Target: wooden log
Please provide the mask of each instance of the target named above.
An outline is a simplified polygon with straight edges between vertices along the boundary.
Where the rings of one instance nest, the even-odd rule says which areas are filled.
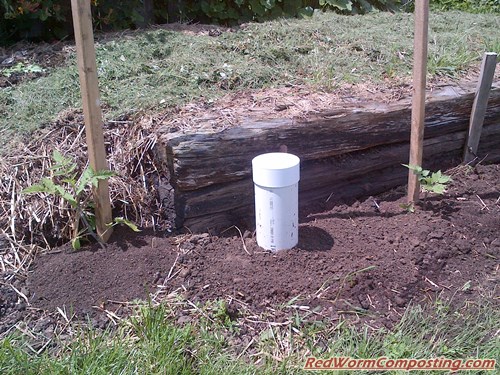
[[[335,192],[330,202],[340,202],[378,194],[405,183],[407,179],[408,171],[402,165],[373,170],[348,180],[341,180],[329,186],[323,186],[317,189],[306,191],[299,190],[299,203],[301,211],[299,221],[303,220],[310,213],[317,212],[317,206],[321,210],[331,193]],[[207,231],[218,233],[234,225],[242,229],[254,230],[255,226],[253,198],[253,189],[244,192],[239,201],[240,207],[233,208],[227,211],[206,214],[196,217],[190,217],[183,220],[183,225],[193,232],[203,232]],[[453,158],[457,160],[459,153],[454,151],[453,155],[441,154],[439,158],[441,162]],[[229,184],[241,185],[243,181],[237,181]]]
[[[299,184],[299,201],[302,211],[319,200],[324,201],[329,198],[335,201],[358,198],[364,196],[377,194],[405,183],[408,171],[401,164],[408,163],[409,143],[402,143],[394,145],[377,147],[348,154],[338,155],[332,157],[306,161],[301,164],[301,180]],[[245,179],[188,191],[176,190],[177,226],[186,226],[192,231],[204,231],[210,229],[219,231],[234,225],[248,227],[253,225],[253,183],[251,177]],[[424,167],[432,170],[445,168],[459,163],[466,136],[466,130],[424,140]],[[500,162],[500,118],[495,123],[491,120],[485,128],[480,150],[487,161]]]
[[[401,164],[408,163],[410,106],[410,102],[387,106],[370,105],[338,112],[329,112],[301,122],[285,119],[250,123],[213,134],[163,134],[156,150],[159,161],[168,165],[175,193],[176,227],[186,226],[193,231],[203,231],[208,229],[223,230],[235,224],[247,229],[253,225],[253,183],[251,177],[251,159],[261,153],[279,150],[281,145],[286,145],[289,151],[301,157],[300,205],[303,209],[318,200],[324,201],[329,197],[333,200],[351,199],[366,195],[373,195],[404,183],[408,172]],[[474,97],[472,86],[463,88],[446,88],[431,94],[427,104],[424,146],[424,167],[430,169],[441,169],[451,165],[452,161],[458,161],[464,146],[468,123],[468,116]],[[479,153],[493,161],[500,161],[500,81],[494,84],[485,118]]]
[[[172,178],[171,183],[175,188],[184,191],[195,190],[212,185],[222,184],[247,178],[251,173],[251,159],[260,153],[278,151],[282,145],[287,146],[288,151],[299,156],[302,161],[313,160],[371,148],[381,145],[395,144],[408,141],[410,134],[410,119],[411,113],[409,103],[387,106],[367,107],[338,112],[325,113],[305,121],[281,119],[264,122],[250,122],[214,134],[162,134],[160,143],[164,150],[159,150],[158,154],[163,156],[161,161],[169,166]],[[464,95],[441,96],[437,93],[430,98],[426,110],[425,139],[433,138],[467,129],[470,109],[475,96],[471,87]],[[485,122],[500,117],[500,81],[492,91]]]

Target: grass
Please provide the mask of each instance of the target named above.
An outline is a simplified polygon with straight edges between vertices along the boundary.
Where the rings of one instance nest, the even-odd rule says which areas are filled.
[[[0,366],[3,375],[14,374],[215,374],[302,374],[305,358],[311,355],[321,358],[345,356],[356,358],[377,358],[383,356],[394,359],[407,358],[432,358],[443,357],[453,359],[476,358],[500,358],[500,340],[497,333],[499,314],[491,305],[454,311],[445,304],[439,302],[429,310],[416,306],[409,308],[399,324],[392,330],[371,330],[366,326],[357,328],[347,323],[318,322],[314,323],[294,320],[289,326],[269,328],[262,330],[252,346],[256,354],[238,353],[231,345],[231,340],[238,331],[240,325],[230,330],[216,317],[202,317],[183,327],[174,324],[168,319],[169,311],[166,306],[145,307],[137,317],[126,320],[116,329],[102,332],[87,328],[74,328],[72,340],[47,347],[41,354],[35,354],[29,346],[26,336],[12,334],[0,342]]]
[[[146,111],[157,111],[165,107],[175,107],[202,97],[209,101],[232,91],[290,85],[308,85],[317,90],[334,90],[343,83],[380,83],[387,79],[409,79],[411,73],[413,40],[413,23],[411,13],[378,13],[361,16],[342,16],[326,12],[304,20],[278,20],[261,24],[251,24],[236,32],[214,37],[163,30],[140,32],[96,45],[102,104],[107,118],[116,118],[124,114]],[[0,90],[0,147],[14,137],[27,134],[52,121],[64,110],[80,107],[78,74],[75,65],[75,56],[71,55],[66,66],[52,69],[47,76]],[[429,70],[430,75],[456,75],[472,65],[479,65],[481,54],[486,50],[499,51],[500,39],[497,33],[500,21],[496,15],[450,12],[431,14],[430,21]]]
[[[367,327],[354,327],[345,322],[306,322],[298,314],[284,327],[268,326],[256,334],[250,348],[253,354],[233,347],[232,341],[241,329],[241,323],[228,320],[220,304],[216,302],[204,309],[209,318],[202,316],[185,326],[173,324],[168,306],[146,307],[135,317],[124,321],[115,329],[103,332],[84,326],[72,326],[70,337],[57,336],[39,353],[32,347],[30,335],[17,331],[0,341],[0,371],[4,374],[300,374],[307,354],[325,358],[330,356],[414,358],[448,357],[453,358],[500,358],[500,341],[497,330],[500,313],[489,305],[456,311],[439,302],[430,310],[416,306],[409,309],[399,324],[392,330],[373,330]],[[308,85],[319,90],[334,90],[343,83],[380,83],[387,79],[406,79],[411,73],[413,38],[412,15],[379,13],[362,16],[345,17],[333,14],[321,14],[306,20],[283,20],[251,25],[237,32],[214,37],[161,30],[143,32],[97,45],[97,58],[102,100],[107,118],[143,111],[156,111],[168,106],[177,106],[202,97],[208,100],[215,99],[230,91],[286,85]],[[45,77],[0,90],[0,148],[10,139],[30,132],[52,121],[63,110],[80,107],[78,78],[74,56],[70,56],[67,66],[55,68]],[[466,13],[451,12],[430,15],[429,74],[453,76],[479,63],[482,52],[488,50],[500,53],[499,18],[495,15],[471,15]]]

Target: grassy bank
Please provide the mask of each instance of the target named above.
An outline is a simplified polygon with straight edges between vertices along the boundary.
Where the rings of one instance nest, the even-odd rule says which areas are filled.
[[[199,318],[186,325],[180,326],[172,323],[169,310],[166,306],[144,308],[137,317],[122,321],[118,328],[105,332],[84,328],[70,328],[71,336],[66,335],[63,342],[59,341],[60,337],[54,337],[37,353],[29,344],[28,335],[12,334],[0,342],[0,366],[3,374],[216,374],[300,374],[306,357],[311,355],[321,358],[345,356],[356,358],[376,358],[382,356],[395,359],[406,358],[434,358],[441,357],[453,359],[476,358],[500,358],[500,342],[497,330],[499,312],[487,306],[469,308],[453,312],[445,304],[437,303],[429,310],[424,310],[420,307],[411,307],[394,330],[373,330],[367,327],[356,328],[345,322],[326,322],[306,323],[297,318],[292,319],[293,323],[281,326],[264,325],[260,332],[255,332],[251,340],[238,346],[231,345],[242,330],[242,323],[228,321],[220,312],[205,310]]]
[[[301,20],[281,20],[258,24],[251,24],[235,32],[226,32],[219,36],[161,30],[139,32],[97,44],[97,60],[102,100],[107,118],[115,118],[123,114],[141,111],[157,111],[164,107],[181,105],[201,97],[211,99],[219,97],[231,91],[287,85],[309,85],[318,90],[333,90],[345,83],[377,83],[409,79],[412,65],[413,27],[412,15],[405,13],[392,14],[382,13],[359,16],[343,16],[328,13]],[[67,65],[50,70],[47,76],[0,89],[0,146],[17,135],[27,134],[41,126],[54,120],[61,111],[80,107],[78,78],[74,53],[68,57]],[[450,12],[430,15],[429,75],[454,75],[479,64],[481,54],[487,50],[500,52],[499,19],[496,15]]]

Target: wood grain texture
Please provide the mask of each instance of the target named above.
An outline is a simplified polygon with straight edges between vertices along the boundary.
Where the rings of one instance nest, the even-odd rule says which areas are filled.
[[[409,171],[400,164],[409,162],[410,104],[384,106],[372,111],[351,109],[339,113],[310,117],[307,121],[299,122],[285,119],[266,122],[248,123],[213,134],[161,135],[162,142],[157,143],[157,157],[160,163],[168,164],[175,193],[176,227],[188,227],[193,233],[213,229],[216,233],[233,225],[252,229],[254,197],[253,184],[251,176],[251,159],[258,154],[278,150],[281,145],[287,145],[288,151],[301,157],[301,179],[299,185],[299,203],[303,211],[317,202],[329,199],[339,201],[377,194],[406,183]],[[428,99],[426,114],[423,160],[424,168],[435,170],[453,166],[460,163],[467,133],[468,119],[474,96],[474,86],[457,94],[441,95],[434,93]],[[500,162],[500,85],[495,83],[486,112],[483,131],[478,153],[488,161]]]
[[[468,163],[474,160],[476,157],[484,119],[488,103],[490,91],[494,76],[497,60],[497,53],[485,53],[483,57],[477,89],[472,109],[468,136],[466,145],[464,149],[464,162]]]
[[[425,113],[426,80],[427,68],[428,32],[429,6],[429,0],[421,0],[415,2],[415,9],[414,16],[415,20],[414,35],[413,76],[411,129],[410,144],[409,165],[414,166],[422,166]],[[417,175],[413,171],[409,171],[408,176],[408,191],[407,199],[409,203],[418,201],[420,192],[420,183]]]
[[[402,185],[406,182],[408,171],[401,164],[408,162],[409,143],[378,147],[323,159],[305,161],[301,166],[301,179],[299,185],[299,200],[301,209],[305,210],[315,202],[329,199],[337,202],[381,193],[395,187]],[[205,231],[209,229],[220,231],[232,225],[237,225],[246,228],[253,226],[253,204],[254,194],[252,178],[248,177],[242,180],[229,182],[188,191],[176,190],[176,201],[177,223],[179,227],[185,226],[194,231]],[[453,166],[460,162],[462,149],[467,133],[462,131],[425,140],[423,166],[428,169],[435,170]],[[487,161],[500,162],[500,121],[495,125],[486,126],[480,149]]]
[[[106,158],[102,122],[102,115],[100,104],[92,24],[90,2],[85,0],[72,0],[71,2],[77,54],[78,68],[80,82],[89,161],[90,166],[96,171],[109,169]],[[97,234],[105,241],[109,240],[112,230],[106,224],[112,223],[112,217],[108,181],[100,180],[97,187],[92,191],[95,204],[96,226]]]
[[[161,137],[164,149],[158,152],[162,157],[162,162],[170,166],[173,186],[182,190],[195,190],[204,187],[242,179],[251,175],[251,159],[262,153],[279,151],[281,145],[286,145],[289,152],[298,155],[302,161],[319,159],[384,145],[408,142],[410,135],[410,126],[411,110],[409,105],[393,105],[376,111],[362,110],[349,110],[335,116],[324,115],[312,117],[305,121],[299,122],[288,119],[283,119],[266,122],[248,123],[213,134],[192,134],[184,135],[166,134]],[[449,98],[437,96],[429,100],[426,111],[425,138],[431,138],[467,129],[470,110],[474,97],[473,88],[466,94]],[[485,120],[500,116],[500,88],[495,88],[492,92]]]

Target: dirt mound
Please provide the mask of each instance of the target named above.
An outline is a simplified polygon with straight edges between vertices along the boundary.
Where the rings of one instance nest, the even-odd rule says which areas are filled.
[[[458,306],[481,295],[492,298],[498,278],[498,260],[500,249],[500,190],[498,185],[500,164],[455,170],[454,181],[445,196],[431,198],[412,215],[399,207],[404,200],[403,189],[349,205],[326,207],[323,212],[302,216],[299,234],[300,244],[293,250],[273,254],[260,250],[248,230],[241,238],[235,228],[226,232],[227,237],[211,237],[207,234],[162,238],[145,233],[137,236],[124,230],[117,231],[106,250],[95,248],[71,254],[63,247],[60,252],[39,257],[28,280],[30,301],[34,306],[49,309],[71,305],[78,312],[89,312],[99,307],[113,308],[115,302],[147,297],[147,291],[153,292],[154,285],[163,284],[168,291],[181,291],[189,300],[198,301],[230,297],[239,301],[253,311],[272,311],[274,306],[289,303],[316,311],[318,316],[335,318],[340,315],[354,314],[376,325],[390,325],[398,321],[408,303],[422,303],[439,296],[451,298]]]
[[[113,235],[110,243],[105,250],[101,249],[96,245],[85,251],[73,252],[69,246],[61,248],[51,253],[40,256],[36,261],[33,274],[28,281],[33,304],[49,310],[64,306],[79,314],[90,314],[97,309],[115,309],[123,302],[128,302],[134,299],[146,299],[149,292],[154,292],[156,283],[167,274],[172,266],[177,255],[177,250],[171,246],[163,239],[145,234],[136,237],[126,229],[122,229]]]

